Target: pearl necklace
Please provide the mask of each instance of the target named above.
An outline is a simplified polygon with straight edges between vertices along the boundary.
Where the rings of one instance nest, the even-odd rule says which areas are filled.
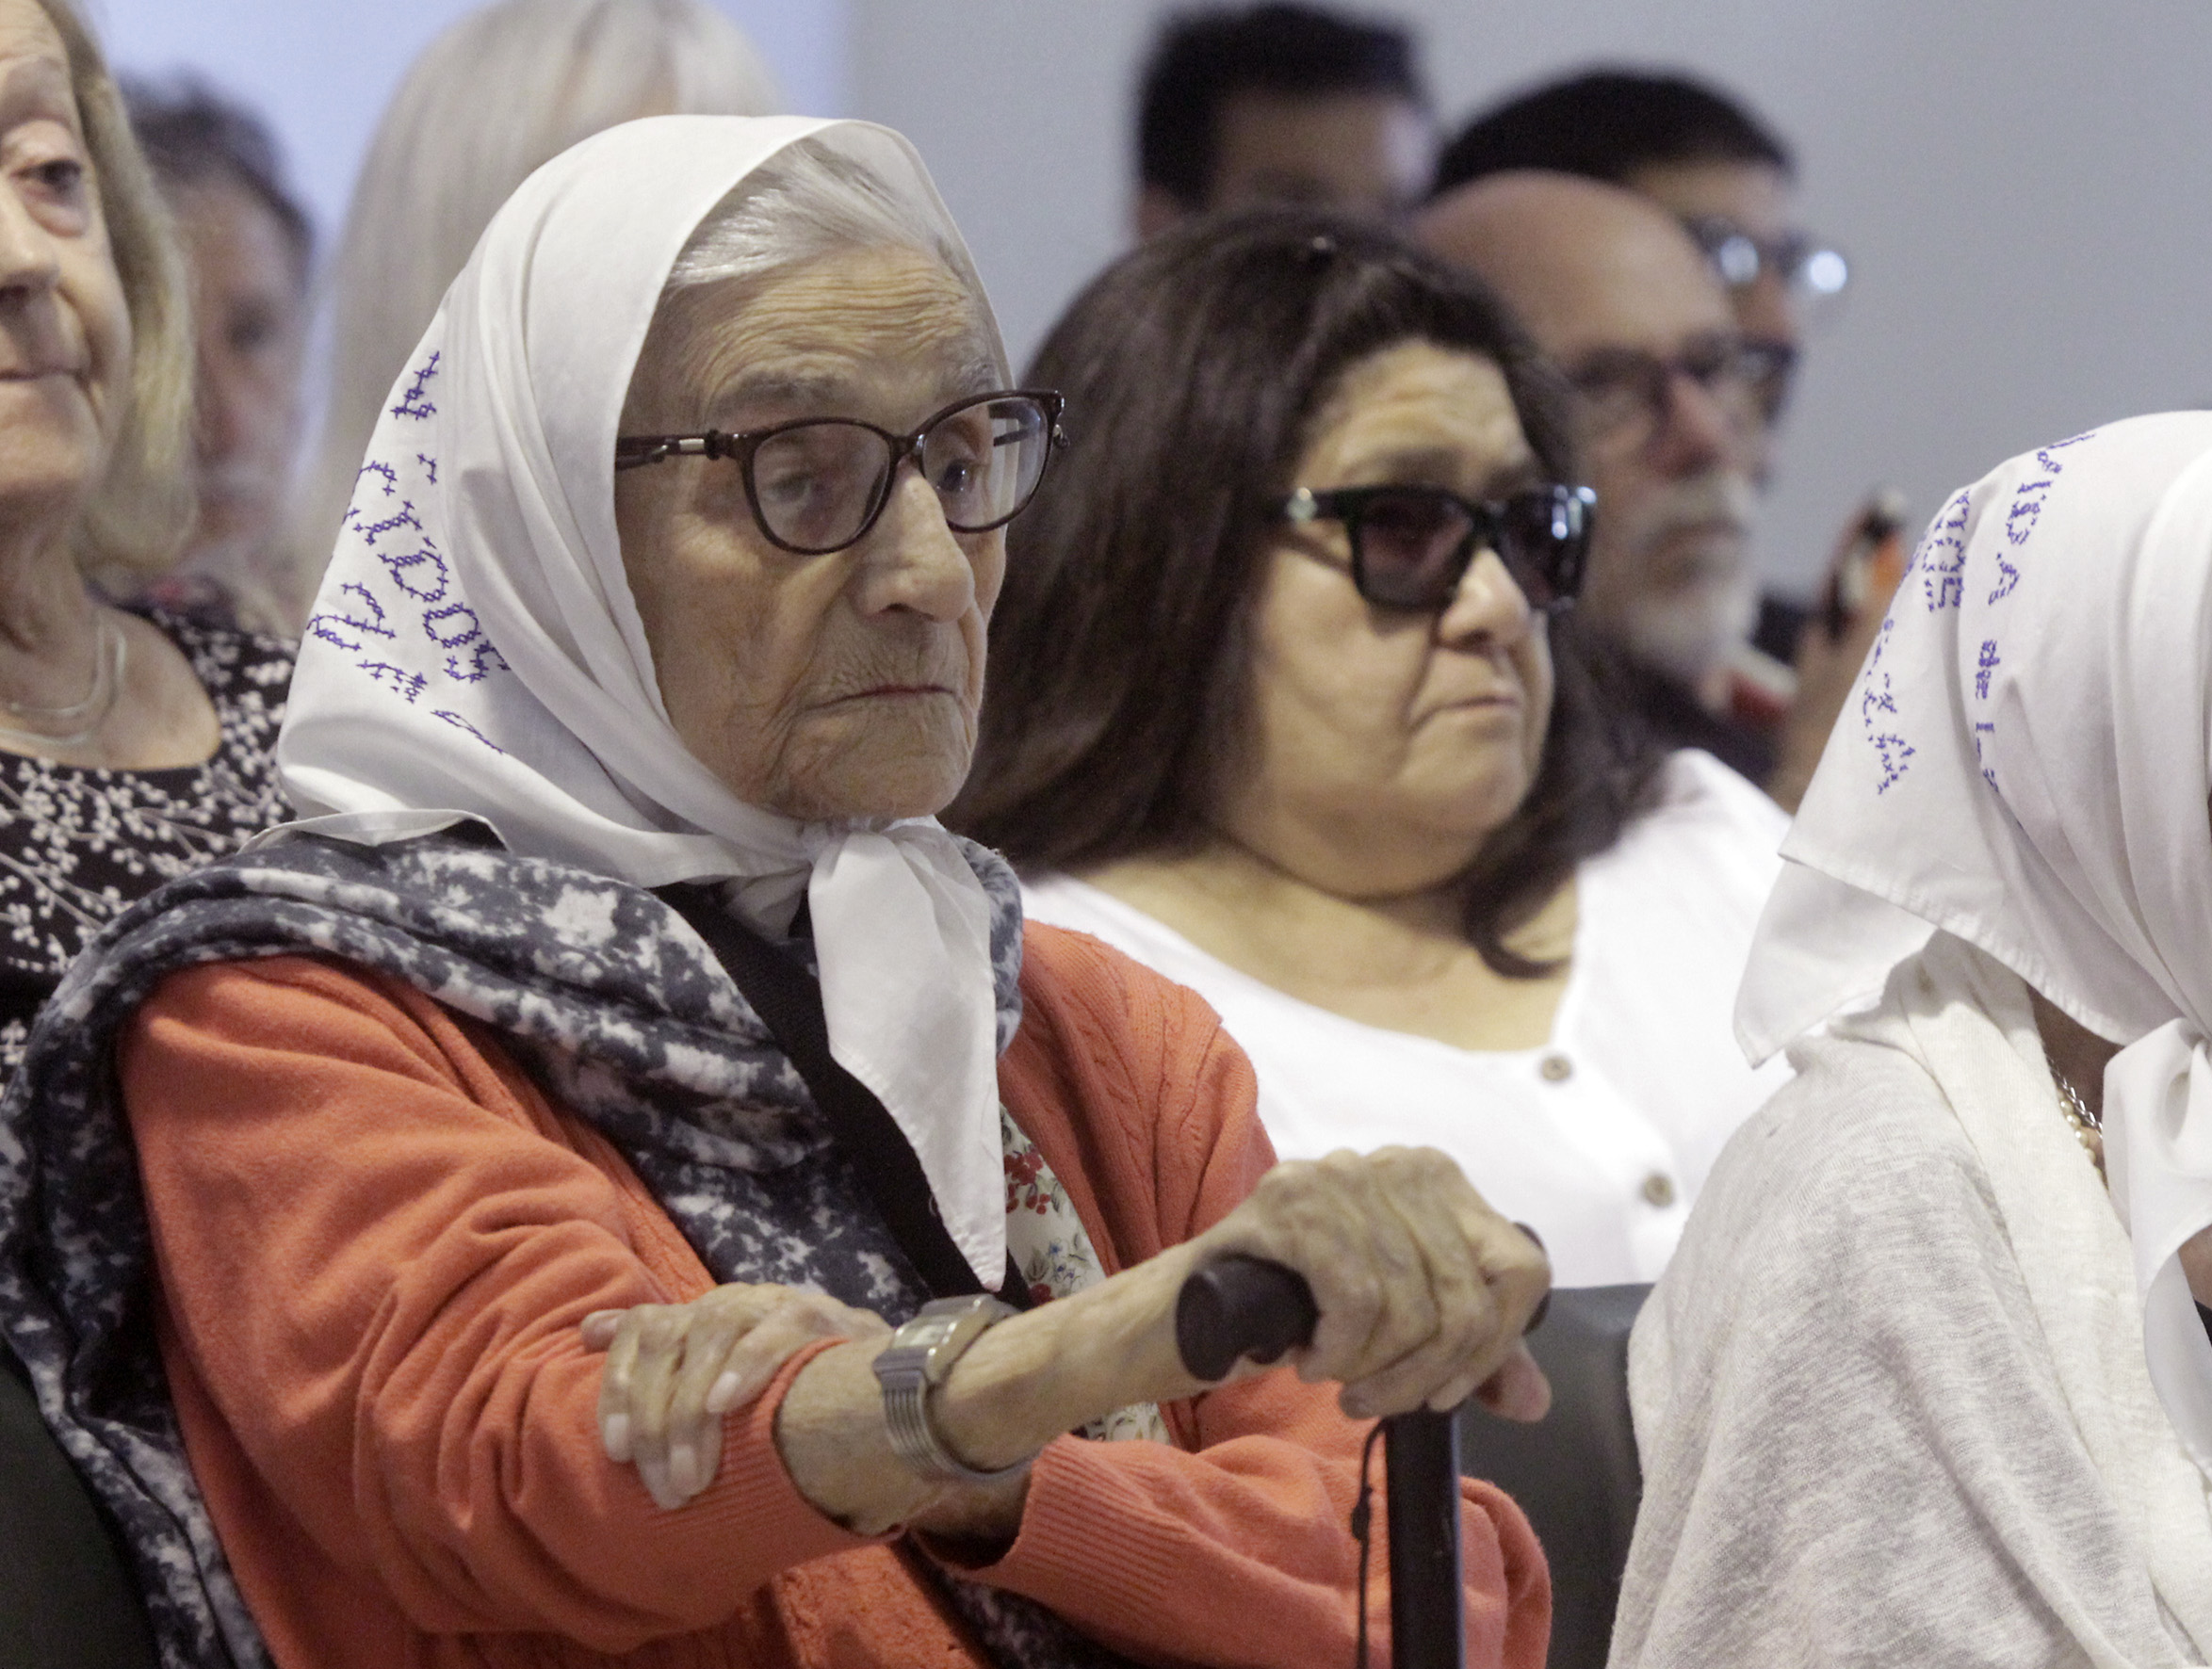
[[[2101,1176],[2105,1175],[2104,1148],[2100,1116],[2090,1110],[2079,1092],[2068,1078],[2054,1067],[2051,1074],[2060,1094],[2061,1110],[2077,1140],[2088,1154]]]
[[[89,740],[102,728],[112,712],[122,687],[127,653],[127,639],[104,611],[96,619],[95,664],[90,687],[82,700],[66,705],[47,706],[0,699],[0,708],[24,723],[0,722],[0,737],[53,747],[71,748]]]

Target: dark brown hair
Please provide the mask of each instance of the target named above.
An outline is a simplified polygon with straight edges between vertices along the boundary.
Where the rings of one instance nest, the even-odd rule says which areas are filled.
[[[1225,769],[1241,754],[1251,691],[1250,624],[1265,571],[1263,557],[1314,415],[1352,364],[1409,338],[1478,354],[1501,367],[1528,443],[1552,479],[1576,479],[1564,389],[1500,304],[1477,280],[1374,227],[1318,212],[1276,210],[1186,224],[1123,258],[1089,285],[1060,320],[1023,379],[1066,395],[1071,442],[1008,535],[1007,578],[990,627],[989,673],[974,771],[945,820],[1003,851],[1023,871],[1082,868],[1141,854],[1192,851],[1205,843]],[[1467,936],[1495,971],[1526,978],[1544,970],[1504,945],[1586,857],[1610,846],[1640,803],[1658,757],[1598,692],[1569,614],[1552,622],[1556,690],[1542,766],[1523,803],[1487,841],[1463,878]]]

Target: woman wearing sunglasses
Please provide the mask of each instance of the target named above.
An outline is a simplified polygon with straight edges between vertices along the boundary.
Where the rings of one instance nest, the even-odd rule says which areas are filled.
[[[1660,757],[1613,719],[1593,683],[1570,611],[1596,505],[1578,482],[1560,386],[1480,284],[1379,233],[1305,213],[1274,213],[1175,233],[1124,258],[1072,305],[1024,380],[1065,394],[1071,442],[1010,537],[977,764],[951,820],[1015,860],[1032,916],[1093,933],[1206,996],[1256,1063],[1262,1120],[1285,1158],[1404,1145],[1449,1152],[1496,1208],[1538,1229],[1563,1286],[1651,1281],[1665,1264],[1717,1148],[1778,1081],[1747,1068],[1730,1034],[1730,1010],[1782,829],[1775,808],[1701,753]]]

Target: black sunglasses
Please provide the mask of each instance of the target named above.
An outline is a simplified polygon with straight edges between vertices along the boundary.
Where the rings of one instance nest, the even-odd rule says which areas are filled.
[[[811,417],[753,431],[628,436],[615,441],[617,471],[689,456],[735,461],[758,527],[773,544],[797,555],[823,555],[847,548],[864,538],[887,506],[899,464],[909,458],[938,495],[949,527],[963,533],[987,532],[1011,521],[1033,498],[1054,449],[1066,444],[1060,423],[1065,401],[1056,391],[1022,389],[970,397],[946,407],[903,436],[854,419]]]
[[[1556,612],[1572,602],[1583,581],[1597,497],[1587,487],[1552,486],[1529,490],[1495,502],[1476,503],[1440,487],[1384,485],[1315,493],[1301,487],[1282,505],[1282,513],[1293,522],[1342,521],[1351,549],[1351,575],[1358,594],[1372,605],[1434,612],[1449,606],[1479,550],[1493,550],[1534,609]]]

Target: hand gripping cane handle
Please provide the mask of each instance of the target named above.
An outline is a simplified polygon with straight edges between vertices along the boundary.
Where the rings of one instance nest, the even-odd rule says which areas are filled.
[[[1392,1630],[1392,1660],[1395,1669],[1463,1669],[1464,1628],[1457,1435],[1453,1415],[1418,1411],[1384,1420]],[[1184,1367],[1195,1376],[1211,1381],[1223,1378],[1242,1356],[1266,1364],[1309,1340],[1319,1316],[1309,1287],[1295,1270],[1266,1260],[1238,1254],[1219,1259],[1187,1277],[1178,1296],[1176,1337]]]

